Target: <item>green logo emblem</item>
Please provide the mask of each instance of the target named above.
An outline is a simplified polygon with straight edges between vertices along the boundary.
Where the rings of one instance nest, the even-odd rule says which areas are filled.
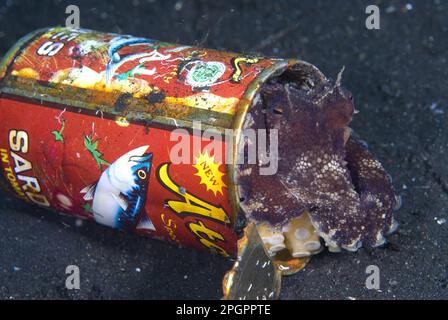
[[[206,87],[211,85],[215,83],[224,73],[226,68],[224,64],[220,62],[208,62],[198,61],[190,70],[187,76],[187,83],[193,87]]]

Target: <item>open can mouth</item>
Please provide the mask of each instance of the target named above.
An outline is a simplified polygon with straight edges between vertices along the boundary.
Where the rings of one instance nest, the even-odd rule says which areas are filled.
[[[318,236],[312,237],[314,246],[310,248],[311,241],[305,242],[299,241],[289,234],[300,228],[287,232],[273,232],[268,224],[251,219],[250,214],[258,204],[251,203],[247,204],[247,199],[257,182],[246,178],[252,175],[253,166],[249,166],[247,153],[241,153],[251,141],[244,138],[244,130],[255,125],[252,115],[253,109],[262,108],[260,101],[265,92],[264,83],[271,82],[294,83],[299,86],[306,87],[310,90],[324,86],[327,81],[324,75],[315,67],[303,61],[290,61],[289,64],[279,69],[261,82],[252,90],[247,91],[245,101],[251,102],[239,107],[235,123],[238,127],[236,131],[234,156],[237,164],[230,169],[230,174],[236,182],[234,194],[238,197],[234,201],[238,202],[240,215],[245,217],[245,226],[242,237],[238,241],[238,256],[233,268],[226,275],[223,282],[224,299],[255,300],[275,299],[279,296],[282,276],[292,275],[303,269],[310,260],[312,254],[318,253],[323,249]],[[304,230],[314,233],[314,229],[309,220],[308,214],[304,213],[296,223]],[[287,235],[289,250],[285,245],[285,233]]]

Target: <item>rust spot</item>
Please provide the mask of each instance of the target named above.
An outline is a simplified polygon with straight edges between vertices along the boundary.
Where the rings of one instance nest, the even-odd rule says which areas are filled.
[[[114,111],[119,112],[123,112],[127,107],[130,103],[133,96],[129,93],[122,93],[117,99],[114,104]]]
[[[148,94],[145,98],[150,104],[154,104],[163,102],[166,96],[165,92],[163,90],[161,91],[154,91]]]

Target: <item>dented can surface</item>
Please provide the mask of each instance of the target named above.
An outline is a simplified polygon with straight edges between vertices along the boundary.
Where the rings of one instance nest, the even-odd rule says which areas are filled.
[[[52,28],[35,32],[22,39],[4,58],[0,68],[0,148],[3,185],[23,200],[80,218],[90,219],[111,227],[138,232],[180,245],[219,253],[224,256],[235,256],[237,249],[236,219],[239,213],[238,194],[235,182],[236,146],[246,113],[260,85],[270,77],[294,66],[293,61],[242,55],[127,36],[78,29]],[[231,140],[214,141],[215,155],[206,146],[211,142],[200,135],[206,128],[224,136],[225,129],[234,129]],[[180,140],[192,146],[187,163],[174,163],[171,156]],[[231,150],[234,163],[227,164],[216,158],[216,150]],[[173,141],[171,134],[177,128],[183,129]],[[198,130],[194,123],[201,123]]]

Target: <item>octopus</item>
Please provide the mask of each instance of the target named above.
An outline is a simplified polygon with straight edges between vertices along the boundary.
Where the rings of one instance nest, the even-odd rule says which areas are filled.
[[[321,237],[331,252],[338,252],[342,250],[355,251],[362,247],[378,247],[386,244],[386,237],[394,232],[398,225],[392,214],[400,207],[400,198],[395,196],[391,178],[380,163],[368,149],[367,144],[361,140],[349,126],[355,113],[352,94],[341,86],[342,69],[335,81],[325,78],[319,70],[310,64],[302,63],[292,72],[287,72],[271,79],[263,85],[247,114],[244,129],[265,129],[268,135],[276,131],[278,135],[278,169],[275,175],[261,175],[259,164],[247,164],[247,154],[239,167],[238,182],[241,206],[247,217],[257,222],[259,232],[271,257],[287,248],[294,257],[303,257],[322,251]],[[256,142],[241,138],[240,143],[247,145]]]

